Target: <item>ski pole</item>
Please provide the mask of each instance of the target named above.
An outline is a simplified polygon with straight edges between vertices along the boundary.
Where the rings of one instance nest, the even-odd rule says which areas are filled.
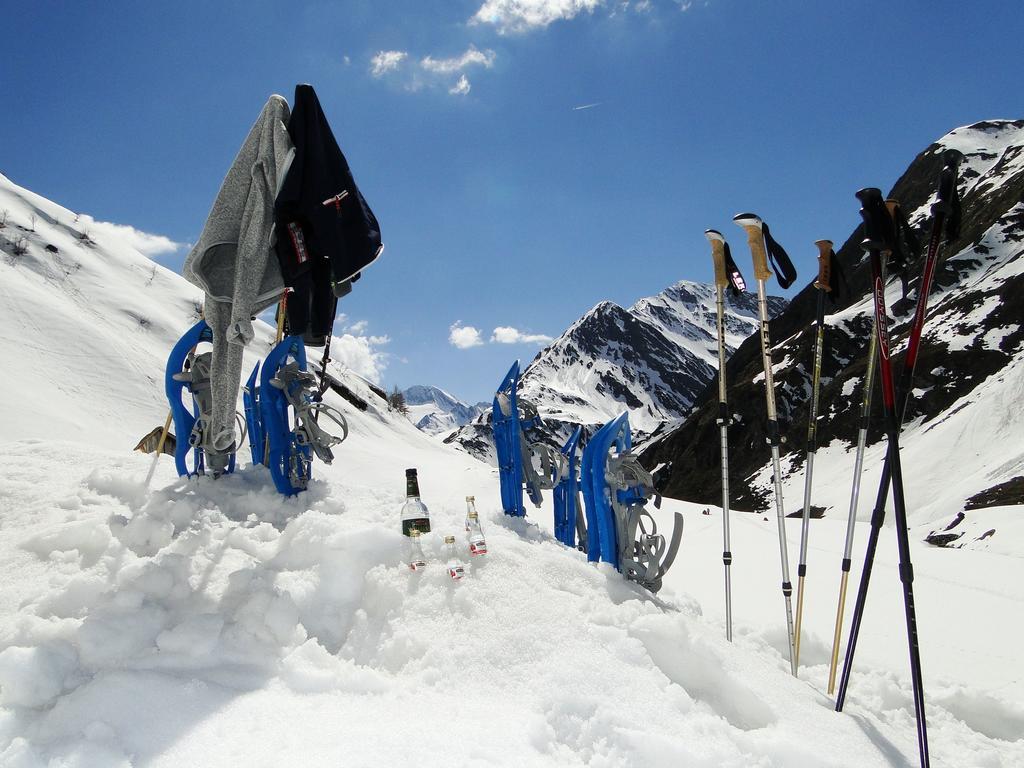
[[[865,222],[863,248],[868,251],[871,263],[880,374],[887,439],[887,463],[889,467],[900,564],[899,571],[903,588],[911,664],[911,672],[919,750],[922,768],[928,768],[929,762],[922,679],[913,591],[913,572],[910,558],[906,508],[900,460],[899,443],[900,424],[896,404],[896,394],[890,358],[890,343],[885,302],[885,286],[882,275],[882,250],[891,249],[894,239],[892,220],[885,208],[880,191],[874,187],[859,190],[857,197],[862,203],[861,213]]]
[[[764,367],[767,414],[767,438],[771,448],[775,503],[777,514],[782,576],[782,591],[784,596],[788,636],[791,673],[796,677],[797,671],[794,650],[794,633],[791,597],[792,593],[785,528],[785,517],[779,453],[780,449],[780,435],[777,418],[768,323],[766,282],[771,276],[763,231],[763,221],[755,214],[744,213],[734,216],[734,222],[745,230],[753,260],[754,274],[758,284],[758,299],[760,326],[760,340]]]
[[[717,421],[720,428],[722,504],[723,514],[723,559],[725,575],[726,634],[728,642],[732,640],[731,570],[732,556],[730,542],[730,527],[729,523],[730,509],[728,475],[728,428],[730,421],[727,403],[725,333],[724,318],[724,292],[730,281],[727,272],[725,251],[726,245],[725,240],[719,231],[708,229],[704,234],[711,243],[715,274],[719,371],[719,413]]]
[[[809,402],[809,416],[807,438],[807,451],[800,549],[798,569],[798,593],[795,620],[794,654],[797,667],[799,662],[801,634],[809,529],[813,467],[816,451],[816,437],[818,401],[824,338],[824,304],[825,294],[830,291],[832,240],[819,240],[814,242],[819,251],[818,259],[819,265],[818,277],[813,284],[818,291],[816,307],[816,329],[813,358],[811,395]]]
[[[910,396],[930,290],[941,242],[955,239],[959,225],[959,203],[956,186],[957,169],[964,156],[958,150],[947,150],[942,157],[944,165],[940,177],[936,203],[932,207],[932,230],[918,291],[917,302],[900,379],[896,418],[902,424]],[[890,481],[891,467],[888,453],[883,467],[871,521],[871,526],[850,631],[836,704],[836,711],[842,711],[848,687],[878,540],[884,520]]]
[[[834,692],[846,596],[850,569],[855,525],[859,501],[860,487],[867,436],[870,420],[871,406],[877,356],[877,332],[872,320],[872,330],[869,344],[867,368],[864,381],[861,409],[861,414],[845,542],[841,579],[828,682],[828,695]]]

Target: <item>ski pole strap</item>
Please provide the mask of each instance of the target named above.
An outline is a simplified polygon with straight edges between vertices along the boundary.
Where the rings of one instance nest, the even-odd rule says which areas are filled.
[[[767,223],[762,223],[762,230],[769,259],[777,277],[780,287],[787,288],[794,283],[797,277],[797,272],[790,258],[784,249],[771,235]]]
[[[330,354],[333,332],[334,318],[336,317],[338,302],[338,297],[334,295],[331,314],[331,325],[326,336],[323,355],[320,365],[320,380],[316,392],[315,400],[319,402],[323,397],[329,384],[327,376],[327,366],[331,359]]]
[[[730,246],[726,241],[724,244],[724,253],[726,270],[730,289],[733,295],[739,297],[746,289],[745,282],[741,273],[732,256]]]
[[[909,266],[919,260],[920,254],[920,244],[909,223],[903,209],[898,200],[892,199],[885,199],[885,206],[892,222],[892,243],[888,258],[888,268],[899,276],[901,281],[903,298],[906,299],[909,291]]]
[[[957,187],[957,179],[958,167],[965,157],[959,150],[949,149],[943,153],[943,168],[941,172],[936,203],[931,207],[932,216],[941,213],[946,215],[944,236],[947,242],[954,240],[958,237],[960,232],[962,209]]]

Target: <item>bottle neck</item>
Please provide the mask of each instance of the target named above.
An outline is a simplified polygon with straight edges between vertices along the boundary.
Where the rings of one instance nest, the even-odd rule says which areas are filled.
[[[407,488],[406,491],[407,498],[411,499],[413,498],[420,499],[420,492],[418,484],[418,479],[416,475],[407,476],[406,483]]]

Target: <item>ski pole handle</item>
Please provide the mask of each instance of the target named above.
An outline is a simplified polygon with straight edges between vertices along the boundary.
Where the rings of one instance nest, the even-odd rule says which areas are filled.
[[[725,240],[722,234],[716,230],[708,229],[704,232],[711,245],[714,265],[715,281],[716,286],[723,289],[728,287],[729,283],[726,265],[725,252]]]
[[[860,213],[864,221],[864,238],[861,245],[864,250],[891,251],[893,246],[894,236],[894,229],[891,217],[882,197],[881,191],[877,188],[865,188],[858,191],[855,195],[862,205]]]
[[[733,217],[734,222],[745,230],[747,234],[748,244],[752,255],[755,278],[760,281],[771,279],[772,273],[768,266],[768,261],[762,229],[763,222],[761,218],[751,213],[741,213]]]
[[[833,247],[832,240],[815,240],[815,244],[819,251],[818,258],[818,276],[814,284],[815,288],[825,292],[831,292],[831,255]]]
[[[933,215],[939,213],[948,214],[952,213],[957,181],[958,166],[964,159],[963,153],[954,149],[948,149],[943,154],[943,163],[937,195],[937,201],[932,206],[931,211]]]

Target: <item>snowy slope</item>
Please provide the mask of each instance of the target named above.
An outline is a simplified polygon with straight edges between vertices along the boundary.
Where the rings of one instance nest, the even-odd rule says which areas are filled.
[[[41,290],[38,269],[2,256],[7,307],[22,309],[46,301],[53,312],[20,334],[47,350],[115,337],[133,357],[97,388],[54,386],[38,419],[22,418],[10,403],[25,392],[11,375],[0,380],[0,530],[0,766],[276,766],[394,765],[853,766],[915,765],[914,732],[901,645],[887,638],[866,647],[846,715],[837,715],[821,691],[820,640],[807,639],[811,667],[794,681],[782,654],[772,527],[751,516],[736,523],[737,643],[725,642],[720,623],[718,520],[685,503],[668,501],[663,515],[679,509],[688,517],[684,551],[657,599],[552,541],[549,500],[534,522],[509,520],[500,513],[496,472],[391,414],[368,384],[337,367],[330,372],[367,410],[331,392],[327,397],[347,414],[353,431],[330,468],[317,463],[311,490],[289,501],[274,492],[264,469],[248,467],[222,479],[175,479],[171,462],[161,458],[152,484],[144,485],[152,458],[128,452],[138,434],[164,416],[157,380],[167,348],[190,321],[190,286],[163,270],[144,307],[166,327],[159,335],[122,319],[110,285],[141,291],[134,275],[146,260],[97,239],[103,263],[83,262],[75,291]],[[1022,602],[1019,558],[994,561],[987,552],[974,552],[975,576],[956,585],[947,584],[945,558],[922,559],[918,577],[924,625],[934,766],[1012,766],[1024,763],[1021,661],[1016,651]],[[432,563],[420,575],[408,571],[397,519],[408,466],[417,466],[435,529],[424,544]],[[440,535],[461,533],[464,495],[476,494],[491,553],[470,563],[465,581],[453,584],[440,566]],[[93,358],[39,354],[32,358],[39,380],[84,381]],[[890,559],[879,564],[876,603],[886,605],[899,593]],[[967,625],[985,617],[994,631],[970,639]],[[84,322],[78,301],[102,308]],[[811,635],[821,635],[819,619],[808,614]],[[941,602],[946,613],[923,609]]]

